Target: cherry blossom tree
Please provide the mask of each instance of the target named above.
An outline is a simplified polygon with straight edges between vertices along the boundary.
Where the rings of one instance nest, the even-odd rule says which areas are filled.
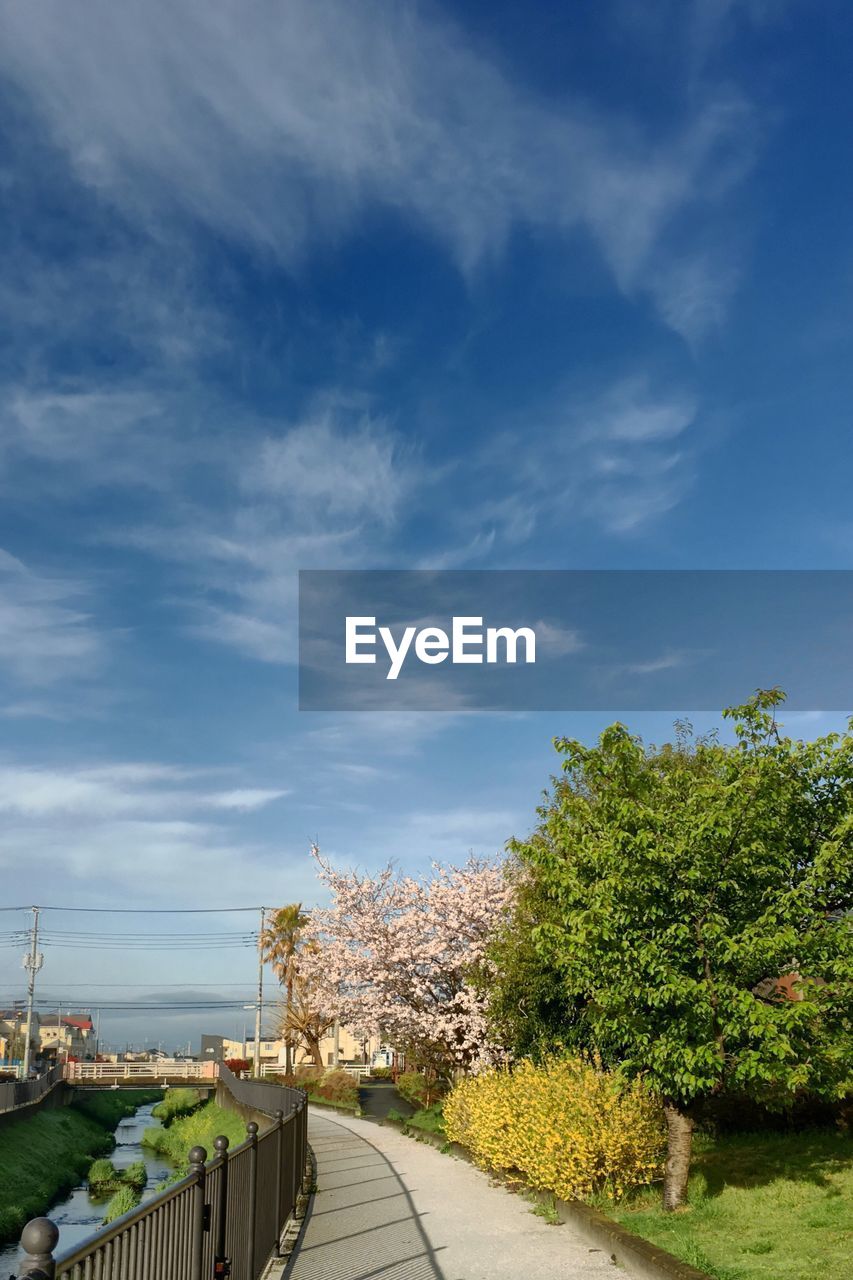
[[[313,911],[307,929],[318,945],[302,955],[301,964],[328,1012],[334,1012],[344,1023],[367,1034],[380,1032],[430,1072],[445,1076],[455,1068],[472,1068],[499,1057],[499,1047],[489,1042],[484,988],[488,975],[487,944],[507,905],[509,890],[500,862],[472,858],[462,867],[433,866],[431,876],[420,878],[402,875],[390,863],[374,876],[337,870],[312,847],[320,879],[331,894],[331,906]]]

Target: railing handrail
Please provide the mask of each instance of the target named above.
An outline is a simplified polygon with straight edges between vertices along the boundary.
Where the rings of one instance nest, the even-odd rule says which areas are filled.
[[[62,1077],[63,1066],[57,1064],[33,1079],[0,1082],[0,1112],[9,1112],[36,1102],[48,1093]],[[4,1099],[10,1099],[9,1105],[4,1104]]]
[[[19,1271],[20,1276],[74,1280],[97,1273],[99,1280],[125,1280],[128,1256],[135,1258],[131,1270],[152,1241],[168,1280],[205,1280],[209,1276],[227,1275],[231,1253],[235,1255],[234,1280],[258,1280],[271,1250],[277,1252],[282,1229],[296,1211],[300,1191],[307,1187],[307,1110],[304,1091],[260,1081],[240,1081],[225,1067],[221,1083],[230,1091],[234,1087],[235,1099],[272,1119],[261,1135],[254,1120],[247,1124],[247,1139],[231,1151],[225,1138],[215,1139],[216,1153],[208,1160],[206,1151],[194,1147],[189,1153],[189,1174],[54,1258],[60,1232],[48,1218],[38,1218],[27,1224],[21,1238],[26,1256]],[[229,1258],[222,1257],[222,1248],[229,1250]]]
[[[144,1204],[138,1205],[105,1227],[100,1228],[65,1252],[56,1256],[56,1272],[67,1270],[86,1257],[93,1245],[103,1246],[119,1235],[128,1227],[157,1211],[172,1199],[176,1198],[195,1182],[195,1175],[189,1174],[180,1180],[170,1185]],[[216,1160],[221,1162],[221,1158],[217,1156]]]

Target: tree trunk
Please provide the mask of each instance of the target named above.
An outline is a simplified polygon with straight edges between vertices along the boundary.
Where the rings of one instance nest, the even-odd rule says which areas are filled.
[[[690,1166],[694,1121],[670,1100],[666,1100],[664,1106],[668,1135],[667,1153],[663,1191],[663,1208],[668,1211],[678,1209],[685,1202]]]
[[[323,1064],[319,1038],[312,1036],[305,1036],[307,1046],[311,1054],[316,1067],[322,1069],[324,1064]]]

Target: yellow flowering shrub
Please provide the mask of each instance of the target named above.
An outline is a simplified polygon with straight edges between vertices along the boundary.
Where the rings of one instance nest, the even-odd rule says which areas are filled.
[[[598,1191],[618,1200],[629,1188],[647,1183],[662,1174],[665,1139],[661,1108],[642,1081],[627,1082],[619,1076],[577,1059],[552,1059],[539,1066],[524,1060],[511,1071],[497,1069],[459,1081],[444,1105],[444,1126],[448,1138],[467,1147],[478,1165],[486,1170],[517,1171],[531,1187],[554,1192],[561,1199],[583,1199]]]

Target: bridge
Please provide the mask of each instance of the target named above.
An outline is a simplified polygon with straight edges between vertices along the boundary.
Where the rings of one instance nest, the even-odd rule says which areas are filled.
[[[183,1084],[214,1087],[220,1076],[220,1064],[173,1059],[150,1062],[73,1062],[54,1066],[36,1079],[0,1082],[0,1114],[24,1109],[38,1104],[62,1082],[77,1088],[131,1088],[136,1089],[168,1087]]]
[[[213,1061],[202,1062],[179,1059],[162,1059],[153,1061],[107,1062],[70,1062],[63,1067],[63,1080],[75,1087],[118,1088],[153,1088],[185,1083],[214,1085],[219,1076],[219,1064]]]

